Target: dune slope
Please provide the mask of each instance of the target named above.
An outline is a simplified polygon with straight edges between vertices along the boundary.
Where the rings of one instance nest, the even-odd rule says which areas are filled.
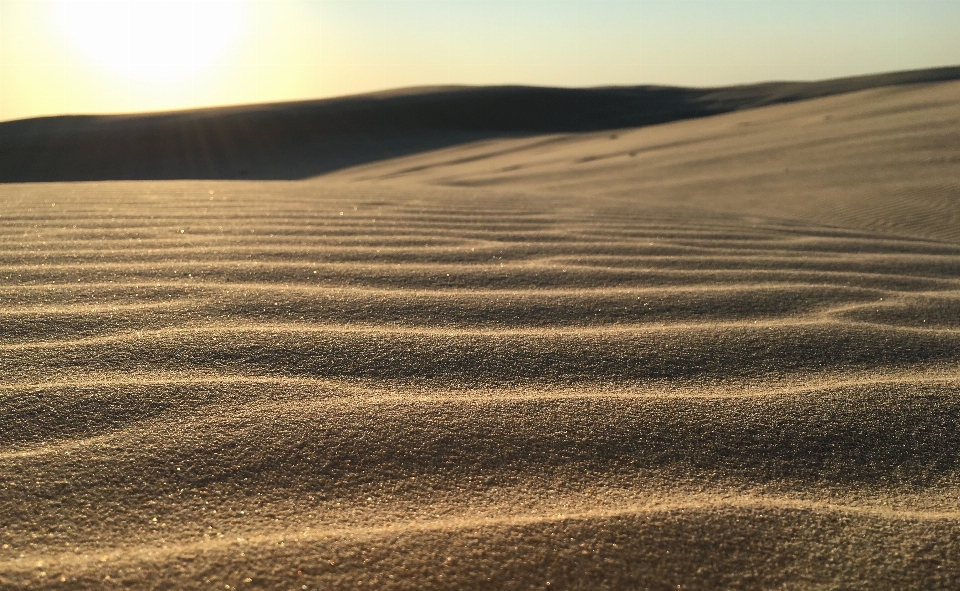
[[[821,99],[628,132],[488,141],[299,182],[183,181],[5,185],[0,196],[0,587],[66,589],[490,589],[951,589],[960,581],[960,245],[945,220],[957,215],[959,182],[929,152],[957,132],[960,85],[947,83]],[[730,147],[749,145],[803,166],[805,174],[768,184],[762,171],[771,164]],[[620,143],[627,153],[602,165],[597,147]],[[888,177],[862,175],[872,157]],[[756,135],[733,116],[758,121]],[[891,210],[901,193],[919,196]]]
[[[25,182],[156,179],[302,179],[362,164],[471,143],[483,139],[630,128],[888,86],[932,83],[960,79],[960,67],[946,67],[809,82],[781,82],[706,89],[650,86],[579,89],[510,86],[498,87],[424,87],[313,101],[238,106],[174,112],[104,116],[57,116],[0,123],[0,183]]]

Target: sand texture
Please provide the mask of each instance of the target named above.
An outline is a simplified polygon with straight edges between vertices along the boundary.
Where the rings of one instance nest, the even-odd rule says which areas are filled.
[[[0,193],[0,589],[957,589],[960,574],[960,82],[880,88],[635,129],[493,138],[385,160],[302,181],[204,180],[6,184]]]

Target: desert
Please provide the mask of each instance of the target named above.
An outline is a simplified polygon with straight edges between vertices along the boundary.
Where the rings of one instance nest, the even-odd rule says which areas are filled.
[[[645,87],[573,91],[527,88],[434,88],[316,102],[132,116],[40,119],[0,123],[0,587],[14,589],[951,589],[960,584],[960,71],[946,68],[822,82],[692,90]]]

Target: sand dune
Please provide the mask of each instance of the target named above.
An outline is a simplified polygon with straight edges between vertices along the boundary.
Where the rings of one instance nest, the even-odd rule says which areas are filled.
[[[945,82],[871,90],[637,129],[493,139],[365,165],[305,181],[144,181],[4,185],[0,190],[0,582],[3,588],[344,589],[348,588],[551,589],[951,589],[960,584],[960,240],[954,221],[960,220],[960,83]]]
[[[0,182],[75,181],[133,179],[301,179],[362,164],[469,143],[482,139],[630,128],[893,85],[911,85],[960,79],[960,66],[809,82],[783,82],[705,89],[649,86],[578,89],[528,87],[438,87],[416,88],[324,100],[207,109],[180,112],[109,116],[60,116],[0,123]]]

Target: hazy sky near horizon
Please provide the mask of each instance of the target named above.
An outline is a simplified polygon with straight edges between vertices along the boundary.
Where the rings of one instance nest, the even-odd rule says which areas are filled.
[[[960,64],[960,2],[953,0],[501,0],[0,0],[0,120],[55,114],[129,112],[328,97],[408,86],[462,84],[517,84],[571,86],[660,84],[710,86],[778,79],[816,79],[895,70]]]

